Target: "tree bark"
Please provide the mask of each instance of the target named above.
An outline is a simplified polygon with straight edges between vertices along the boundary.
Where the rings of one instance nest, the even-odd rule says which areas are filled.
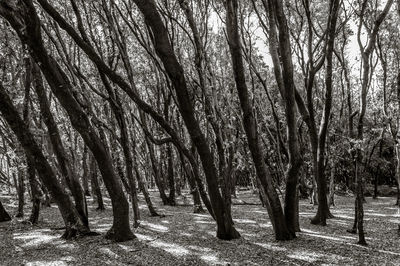
[[[144,17],[146,23],[154,38],[152,39],[154,47],[158,55],[161,60],[175,90],[179,105],[179,109],[185,123],[186,127],[193,142],[196,147],[202,163],[208,186],[212,209],[215,215],[217,223],[217,237],[221,239],[228,240],[239,238],[241,234],[234,228],[232,217],[229,211],[226,209],[225,204],[218,187],[218,178],[217,171],[210,148],[206,139],[195,116],[193,103],[186,82],[183,69],[177,59],[170,42],[167,30],[158,11],[154,0],[134,0],[133,2],[137,5]]]
[[[264,155],[260,144],[257,125],[248,93],[245,77],[238,27],[238,20],[237,16],[238,8],[238,4],[237,0],[226,0],[226,18],[228,42],[232,61],[233,72],[235,77],[236,87],[239,97],[243,118],[242,118],[248,144],[256,170],[258,178],[267,197],[271,212],[270,216],[275,232],[275,236],[277,240],[288,240],[295,237],[295,233],[289,231],[281,205],[279,198],[272,181],[272,178],[264,162]]]
[[[325,90],[325,102],[321,124],[318,136],[318,147],[317,170],[318,200],[318,210],[316,216],[312,219],[312,223],[315,224],[326,225],[326,219],[331,217],[327,196],[327,184],[325,172],[325,160],[326,138],[327,140],[329,122],[332,103],[332,95],[333,79],[332,75],[333,71],[333,57],[334,45],[336,34],[336,26],[339,8],[340,8],[340,0],[330,0],[330,15],[328,23],[327,32],[328,39],[327,40],[326,57]]]
[[[113,224],[111,229],[107,232],[106,237],[117,241],[124,241],[129,240],[135,237],[132,232],[129,225],[129,204],[123,192],[121,184],[114,169],[109,152],[103,142],[99,137],[90,123],[87,115],[75,98],[72,93],[72,87],[66,75],[57,62],[47,52],[44,46],[41,34],[40,22],[32,1],[28,0],[23,3],[17,2],[18,9],[10,11],[9,5],[3,2],[0,6],[0,14],[7,19],[16,31],[22,42],[28,46],[31,55],[39,66],[45,77],[52,91],[68,113],[73,127],[78,131],[96,159],[107,189],[111,199],[113,210]]]
[[[96,160],[90,156],[90,166],[89,173],[91,181],[92,187],[92,195],[96,197],[97,205],[96,211],[97,210],[101,211],[105,210],[104,201],[103,203],[103,198],[99,182],[98,177],[97,171]]]
[[[0,222],[4,222],[12,220],[11,219],[11,218],[7,211],[4,208],[0,200]]]
[[[89,226],[86,199],[78,177],[74,172],[71,164],[63,145],[59,131],[50,109],[50,104],[47,97],[42,78],[39,67],[32,61],[32,72],[33,86],[38,96],[39,105],[43,120],[46,125],[54,153],[55,153],[60,170],[74,198],[76,208],[86,226]]]
[[[27,160],[27,174],[31,190],[32,198],[32,208],[30,216],[28,220],[31,224],[37,224],[39,216],[40,208],[41,197],[41,193],[38,182],[36,178],[35,170],[34,159],[28,156],[26,156]]]
[[[42,181],[50,191],[59,208],[65,224],[67,229],[62,237],[69,238],[79,235],[84,235],[88,233],[89,229],[81,219],[70,198],[57,179],[55,174],[42,152],[28,127],[21,118],[12,103],[6,92],[6,90],[0,83],[0,111],[24,149],[27,155],[35,159],[35,167],[37,170]],[[0,15],[2,12],[2,7],[0,4]]]

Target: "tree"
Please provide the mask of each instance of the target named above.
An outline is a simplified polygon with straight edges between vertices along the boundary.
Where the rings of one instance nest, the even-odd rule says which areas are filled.
[[[88,118],[85,112],[72,93],[71,86],[66,75],[58,64],[47,52],[43,44],[41,33],[40,24],[33,2],[29,1],[25,3],[18,2],[19,12],[10,8],[10,3],[6,2],[2,3],[0,10],[0,14],[8,20],[16,32],[23,43],[30,47],[30,53],[42,71],[52,91],[69,114],[71,122],[74,127],[81,135],[96,159],[112,201],[114,219],[112,228],[108,232],[106,237],[118,241],[130,240],[134,237],[129,226],[129,208],[127,200],[122,190],[122,187],[113,168],[110,155],[102,141],[91,126]]]
[[[8,213],[4,208],[1,202],[0,203],[0,222],[4,222],[12,220],[11,219],[11,218]]]

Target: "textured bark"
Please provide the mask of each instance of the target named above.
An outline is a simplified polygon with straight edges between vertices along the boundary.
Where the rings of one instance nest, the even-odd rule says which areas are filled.
[[[42,78],[39,67],[32,61],[32,72],[33,86],[38,96],[39,105],[43,120],[46,125],[54,153],[55,153],[60,170],[74,198],[76,208],[83,222],[88,226],[88,215],[85,195],[80,183],[78,177],[74,172],[71,164],[63,145],[59,131],[50,109],[50,104],[47,97]]]
[[[33,136],[28,127],[19,115],[6,92],[5,88],[0,83],[0,111],[19,141],[24,149],[27,155],[35,159],[35,167],[37,170],[42,181],[51,193],[58,206],[66,226],[66,231],[63,236],[66,238],[70,238],[81,234],[83,235],[88,233],[89,229],[81,219],[70,198],[57,179],[56,175],[46,159]],[[0,15],[2,12],[1,5],[0,7]]]
[[[24,196],[25,192],[24,173],[23,174],[22,170],[19,170],[17,174],[18,180],[17,184],[18,203],[18,207],[17,212],[15,216],[16,217],[20,218],[24,216],[24,210],[25,198]]]
[[[257,176],[267,197],[267,200],[271,209],[270,218],[274,227],[275,235],[276,239],[281,240],[286,240],[294,238],[295,236],[294,232],[289,232],[287,225],[278,195],[273,184],[271,176],[264,162],[264,155],[261,146],[258,133],[257,125],[250,101],[246,83],[238,28],[238,20],[237,16],[238,8],[238,4],[237,0],[228,0],[226,3],[227,16],[226,14],[228,42],[231,54],[233,71],[235,79],[237,92],[238,92],[243,118],[242,118],[248,144],[256,170]]]
[[[157,212],[152,203],[150,196],[148,192],[147,187],[144,183],[144,182],[137,168],[136,164],[135,163],[134,169],[136,177],[138,181],[138,185],[143,194],[147,205],[151,216],[160,216]]]
[[[133,161],[132,154],[130,149],[128,128],[126,123],[126,119],[122,105],[121,99],[116,91],[114,92],[109,83],[105,75],[100,72],[100,76],[103,83],[110,97],[114,101],[110,101],[111,109],[116,119],[120,132],[121,144],[124,156],[125,162],[125,173],[128,180],[128,184],[127,188],[132,200],[132,208],[134,219],[133,225],[136,229],[139,225],[140,215],[138,203],[137,188],[136,180],[133,173]]]
[[[193,173],[185,163],[183,154],[181,152],[179,153],[182,166],[184,168],[184,172],[186,173],[188,183],[189,185],[191,195],[192,193],[194,208],[193,212],[196,213],[203,213],[204,211],[201,202],[201,197],[198,189],[196,185],[196,182],[193,176]]]
[[[92,126],[85,111],[81,107],[72,93],[72,87],[66,75],[57,62],[47,52],[43,44],[39,19],[32,1],[24,1],[24,3],[18,2],[18,9],[10,11],[10,8],[5,4],[0,5],[0,14],[5,17],[16,31],[21,41],[29,47],[29,52],[39,66],[47,81],[52,91],[68,113],[73,127],[79,132],[85,143],[90,149],[96,160],[112,202],[113,212],[113,225],[105,237],[118,241],[131,240],[134,236],[130,229],[129,222],[129,204],[123,192],[121,184],[113,167],[109,151]]]
[[[83,39],[79,35],[69,23],[45,0],[38,0],[43,9],[57,22],[59,26],[67,32],[76,43],[86,54],[90,59],[105,75],[128,95],[137,105],[141,111],[150,115],[171,137],[172,141],[177,148],[181,150],[188,159],[194,169],[194,173],[198,173],[197,164],[189,150],[185,146],[177,133],[169,123],[157,112],[148,104],[142,100],[136,90],[126,82],[123,77],[110,68],[96,52],[90,44]],[[195,174],[195,179],[203,201],[209,212],[213,216],[214,216],[210,201],[207,196],[204,189],[202,180]]]
[[[40,210],[41,193],[38,182],[36,178],[36,172],[34,163],[34,159],[28,156],[27,157],[27,174],[31,190],[32,200],[32,208],[30,216],[28,220],[31,224],[37,224],[39,216]]]
[[[86,145],[84,148],[84,149],[82,161],[83,174],[82,175],[82,182],[85,196],[92,196],[90,195],[89,186],[89,172],[87,158],[88,160],[88,150]]]
[[[165,191],[164,181],[162,180],[160,167],[159,162],[156,157],[155,154],[153,145],[147,137],[146,141],[150,159],[153,172],[154,179],[158,190],[159,190],[160,196],[164,205],[169,205],[169,201]]]
[[[370,79],[370,59],[375,48],[378,31],[381,25],[388,13],[393,2],[393,0],[388,0],[382,12],[378,16],[374,22],[373,28],[368,33],[369,40],[366,46],[363,45],[361,38],[361,34],[364,18],[366,12],[368,1],[364,0],[361,4],[361,8],[357,35],[357,39],[361,55],[362,63],[361,87],[360,100],[360,109],[357,128],[357,140],[361,142],[363,140],[364,124],[364,118],[367,108],[367,97]],[[356,147],[356,166],[355,172],[356,194],[355,214],[353,230],[357,227],[359,239],[358,243],[362,245],[366,245],[363,228],[363,202],[364,198],[363,193],[363,180],[359,173],[359,160],[361,160],[361,147]]]
[[[0,222],[4,222],[12,220],[11,219],[11,218],[7,211],[4,208],[0,200]]]
[[[174,206],[176,205],[175,196],[175,186],[174,171],[173,158],[173,154],[171,144],[168,144],[167,147],[167,173],[169,189],[169,193],[168,200],[170,205]]]
[[[95,209],[100,211],[105,210],[104,201],[103,203],[103,198],[100,186],[98,179],[97,169],[96,162],[94,159],[95,158],[90,157],[90,166],[89,173],[91,181],[92,189],[92,195],[96,197],[97,205],[99,206]]]
[[[210,199],[217,223],[217,237],[221,239],[229,240],[241,237],[234,227],[232,218],[229,211],[226,210],[225,203],[218,188],[218,180],[217,171],[209,145],[194,114],[194,106],[186,82],[183,69],[177,59],[170,42],[167,30],[157,10],[156,3],[152,0],[134,0],[133,2],[137,5],[144,17],[146,23],[154,38],[152,39],[154,47],[158,56],[163,64],[166,71],[176,92],[177,100],[179,104],[179,109],[191,138],[196,147],[202,163],[209,190]]]
[[[316,216],[312,219],[312,223],[315,224],[326,225],[326,219],[331,217],[327,196],[327,184],[325,172],[325,156],[326,142],[331,109],[332,105],[332,91],[333,83],[332,79],[333,67],[333,59],[334,43],[336,35],[336,26],[340,2],[339,0],[331,0],[330,5],[329,20],[327,30],[327,46],[325,54],[326,60],[325,87],[325,102],[319,133],[318,135],[317,174],[316,178],[318,187],[318,210]]]

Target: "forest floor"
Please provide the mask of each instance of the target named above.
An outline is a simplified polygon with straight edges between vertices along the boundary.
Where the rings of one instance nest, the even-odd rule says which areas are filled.
[[[0,223],[0,265],[324,265],[400,265],[400,238],[396,232],[400,219],[397,207],[394,206],[395,198],[366,199],[365,210],[365,224],[368,247],[356,245],[357,236],[345,232],[352,225],[354,200],[350,197],[336,197],[336,207],[331,208],[335,218],[329,220],[326,227],[311,225],[310,218],[316,213],[316,207],[309,204],[309,200],[302,200],[300,204],[300,221],[302,231],[295,240],[283,242],[275,241],[270,221],[264,208],[260,205],[233,205],[233,214],[236,227],[243,237],[232,241],[223,241],[216,238],[216,226],[209,214],[193,214],[191,206],[162,206],[157,200],[155,203],[159,210],[166,217],[149,217],[146,207],[141,198],[142,224],[134,231],[138,239],[121,243],[114,243],[104,239],[103,235],[67,241],[60,239],[62,232],[54,229],[62,226],[62,221],[56,206],[42,209],[39,224],[35,226],[26,225],[14,218],[12,222]],[[110,201],[106,200],[106,211],[97,212],[90,198],[90,229],[103,234],[110,228],[112,221]],[[238,196],[239,202],[259,203],[257,196],[249,192],[241,192]],[[1,200],[10,213],[15,212],[16,203],[14,198],[1,196]],[[158,198],[154,191],[152,199]],[[29,205],[25,213],[29,214]]]

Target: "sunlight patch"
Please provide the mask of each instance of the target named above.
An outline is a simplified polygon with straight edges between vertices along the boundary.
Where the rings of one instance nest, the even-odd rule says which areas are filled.
[[[131,246],[126,245],[122,244],[118,244],[118,246],[122,249],[127,252],[133,252],[139,250],[136,248],[134,248]]]
[[[154,241],[149,244],[150,246],[162,249],[167,252],[170,253],[175,256],[185,256],[190,254],[190,251],[187,249],[183,247],[173,243],[169,243],[161,241]]]
[[[99,248],[98,251],[102,254],[103,254],[111,258],[115,258],[115,259],[119,257],[119,255],[112,251],[111,250],[110,248],[106,248],[102,247],[104,248]]]
[[[144,241],[142,240],[146,241],[149,241],[154,240],[154,237],[149,236],[138,233],[135,233],[136,236],[139,240]]]
[[[228,262],[221,261],[214,255],[202,255],[204,256],[200,256],[200,260],[201,259],[206,262],[206,263],[215,265],[216,264],[225,264]]]
[[[57,244],[56,247],[60,249],[72,250],[75,249],[75,245],[70,243],[65,243],[61,244]]]
[[[324,255],[313,252],[307,253],[309,252],[300,251],[296,251],[291,254],[288,255],[289,258],[296,259],[304,261],[311,263],[315,262]]]
[[[233,219],[234,221],[238,223],[251,224],[256,224],[256,221],[247,219]]]
[[[263,228],[267,228],[272,227],[272,224],[270,223],[261,223],[263,224],[259,224],[259,227]]]
[[[38,246],[38,245],[51,243],[54,239],[59,239],[60,236],[58,234],[57,236],[44,234],[42,232],[38,231],[33,231],[25,234],[15,234],[14,233],[13,238],[17,240],[21,240],[25,243],[21,246],[25,247]]]
[[[28,266],[67,266],[68,264],[64,261],[59,260],[57,261],[39,261],[29,262],[24,265]]]
[[[147,227],[149,227],[149,229],[159,232],[160,232],[164,233],[169,231],[169,228],[165,226],[158,224],[156,224],[150,223],[146,221],[142,221],[141,224]]]
[[[193,236],[193,234],[182,232],[184,233],[180,233],[180,235],[184,236],[189,237]]]
[[[61,259],[61,260],[69,262],[75,262],[76,260],[77,259],[71,256],[66,256],[59,259]]]
[[[259,246],[265,249],[267,249],[273,251],[283,252],[287,250],[288,249],[279,246],[268,244],[270,243],[254,243],[254,244]]]

